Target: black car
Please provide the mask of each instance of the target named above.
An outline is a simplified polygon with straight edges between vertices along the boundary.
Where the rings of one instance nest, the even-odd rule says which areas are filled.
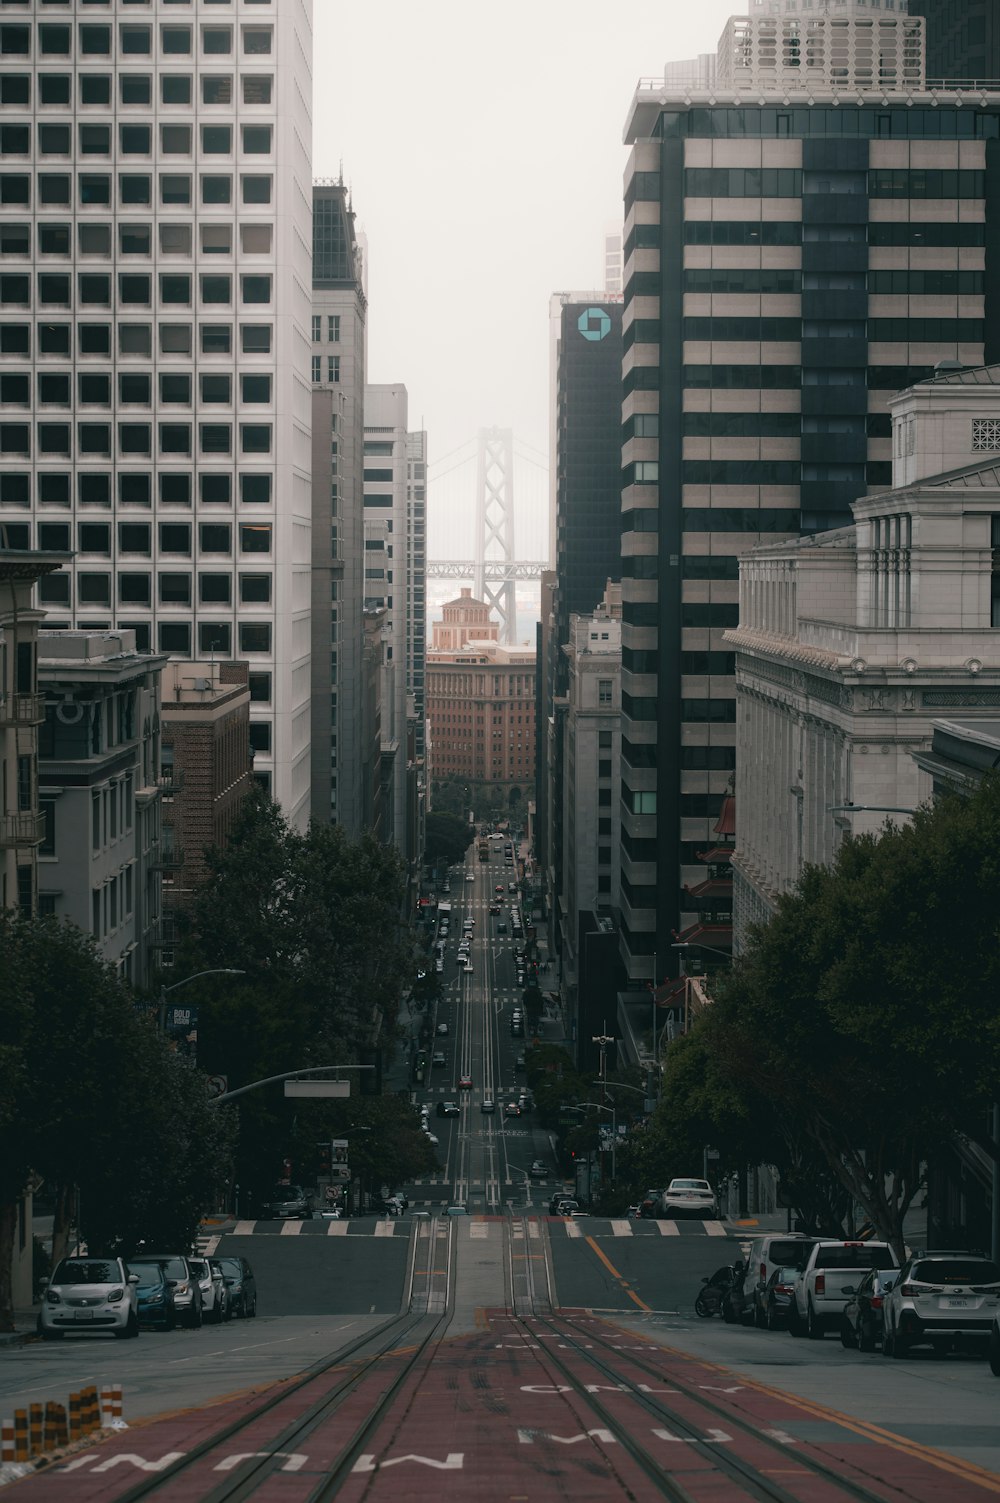
[[[244,1318],[252,1318],[256,1316],[257,1300],[256,1282],[250,1263],[243,1257],[234,1257],[224,1256],[218,1259],[230,1294],[232,1314]]]
[[[849,1287],[852,1292],[841,1318],[841,1341],[844,1348],[856,1348],[863,1352],[871,1352],[883,1339],[883,1305],[885,1296],[895,1281],[898,1271],[871,1269],[857,1286],[845,1286],[845,1292]]]
[[[769,1330],[787,1329],[794,1300],[794,1285],[801,1271],[800,1265],[774,1269],[766,1284],[757,1288],[754,1296],[756,1303],[754,1323]]]
[[[453,1101],[438,1101],[436,1109],[436,1115],[441,1118],[459,1117],[461,1114],[460,1109],[457,1103]]]
[[[261,1219],[311,1219],[313,1214],[313,1198],[300,1186],[287,1183],[278,1183],[261,1203],[260,1214]]]

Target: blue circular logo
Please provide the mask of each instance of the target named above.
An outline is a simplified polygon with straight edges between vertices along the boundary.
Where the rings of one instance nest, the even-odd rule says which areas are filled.
[[[585,310],[578,319],[578,329],[582,336],[589,341],[599,341],[604,339],[611,330],[611,321],[609,316],[602,308],[592,307]]]

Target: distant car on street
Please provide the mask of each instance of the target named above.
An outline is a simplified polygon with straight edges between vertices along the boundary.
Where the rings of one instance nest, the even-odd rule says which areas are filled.
[[[261,1203],[260,1215],[261,1219],[311,1219],[313,1214],[313,1204],[311,1196],[299,1185],[281,1183],[274,1187]]]
[[[532,1162],[529,1172],[532,1178],[546,1178],[549,1172],[547,1164],[543,1160],[537,1159]]]
[[[717,1218],[717,1200],[708,1180],[692,1178],[676,1178],[671,1180],[662,1196],[662,1214],[668,1218],[687,1215],[698,1216],[713,1220]]]
[[[467,1074],[463,1074],[459,1080],[459,1089],[471,1089],[473,1084],[471,1075]]]
[[[255,1277],[251,1266],[247,1259],[241,1256],[224,1256],[217,1260],[223,1273],[230,1295],[232,1314],[242,1318],[254,1318],[257,1312],[257,1289]]]

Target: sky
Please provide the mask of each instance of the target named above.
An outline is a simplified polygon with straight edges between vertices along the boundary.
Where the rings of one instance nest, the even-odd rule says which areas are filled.
[[[429,450],[428,557],[471,557],[478,432],[483,427],[512,427],[515,441],[516,551],[521,559],[544,560],[547,550],[548,308],[551,292],[599,289],[603,284],[603,234],[621,220],[622,179],[627,157],[621,134],[638,78],[661,75],[664,63],[714,51],[726,18],[745,9],[735,0],[632,0],[620,9],[606,0],[423,0],[314,0],[314,177],[344,177],[369,247],[369,382],[404,382],[409,392],[409,427],[427,429]]]

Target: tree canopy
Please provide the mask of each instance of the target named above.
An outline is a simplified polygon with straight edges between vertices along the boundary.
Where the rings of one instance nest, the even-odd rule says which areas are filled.
[[[755,931],[749,951],[717,985],[715,998],[686,1037],[669,1050],[658,1129],[671,1153],[695,1139],[716,1145],[727,1164],[767,1161],[777,1164],[796,1203],[808,1219],[825,1226],[838,1221],[851,1197],[860,1203],[877,1231],[901,1250],[903,1217],[925,1182],[926,1166],[949,1133],[963,1134],[997,1156],[986,1125],[1000,1067],[1000,777],[992,776],[969,798],[950,797],[917,812],[910,825],[846,841],[831,868],[808,868],[794,892],[781,898],[771,921]]]
[[[425,823],[425,844],[424,859],[427,864],[434,865],[442,862],[450,866],[461,862],[474,834],[467,820],[456,813],[434,812],[427,815]]]

